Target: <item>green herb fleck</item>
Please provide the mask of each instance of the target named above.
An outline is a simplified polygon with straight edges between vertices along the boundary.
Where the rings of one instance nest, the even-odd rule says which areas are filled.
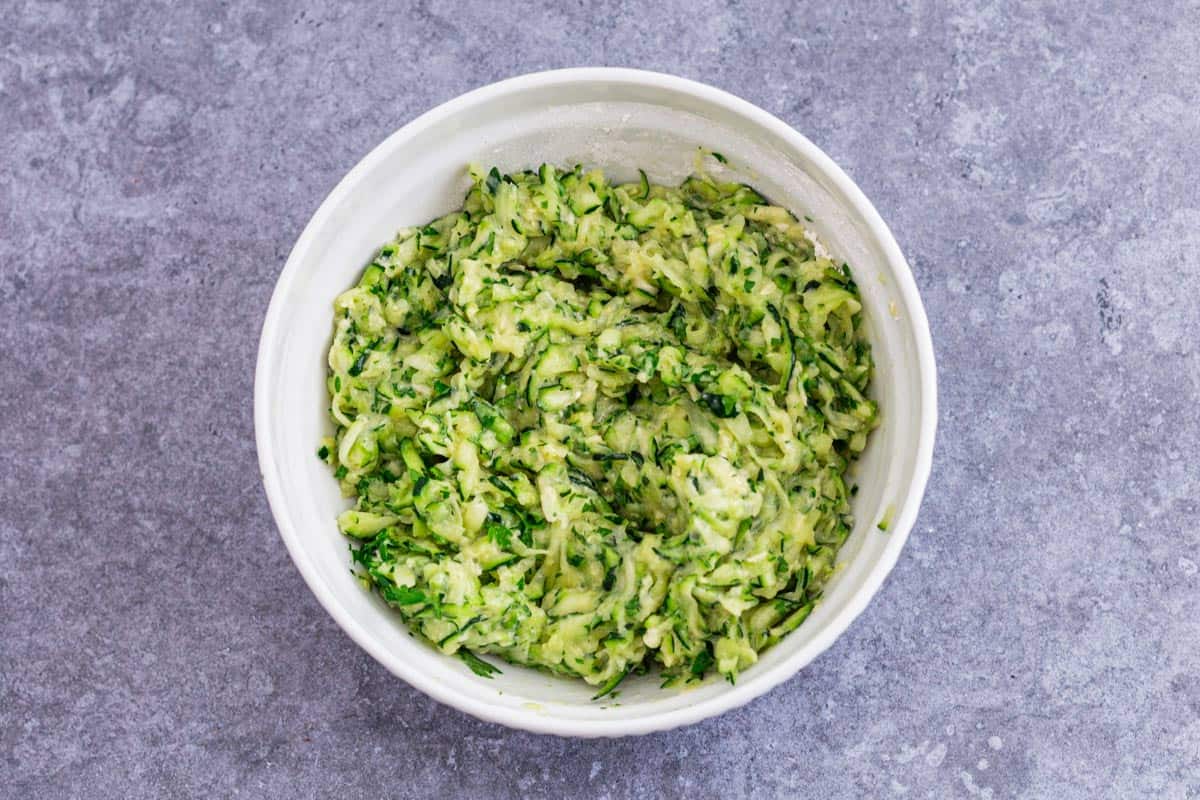
[[[473,653],[465,649],[459,649],[456,654],[471,670],[475,674],[482,677],[490,679],[496,674],[501,674],[502,670],[481,659]]]

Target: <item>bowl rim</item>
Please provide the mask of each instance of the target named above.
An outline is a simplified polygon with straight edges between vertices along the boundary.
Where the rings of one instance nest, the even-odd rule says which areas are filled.
[[[817,146],[784,121],[748,101],[704,83],[664,73],[629,68],[579,67],[530,73],[488,84],[444,102],[402,126],[369,152],[343,177],[315,211],[292,249],[271,296],[260,336],[254,383],[254,423],[259,467],[272,515],[291,558],[318,602],[350,638],[393,674],[435,700],[486,721],[531,732],[581,737],[640,735],[692,724],[748,703],[786,681],[832,645],[867,606],[893,568],[917,518],[930,473],[937,423],[937,387],[935,358],[928,321],[910,267],[884,220],[852,179]],[[862,217],[892,270],[893,288],[902,297],[914,338],[922,402],[913,472],[909,490],[898,502],[885,549],[864,578],[863,584],[807,647],[748,682],[737,684],[724,693],[687,707],[631,719],[593,720],[569,719],[484,704],[439,680],[436,675],[411,668],[380,645],[320,580],[291,519],[276,470],[269,426],[270,354],[277,350],[286,297],[318,232],[357,183],[396,150],[424,130],[475,105],[521,90],[599,81],[682,93],[723,108],[770,132],[801,152]]]

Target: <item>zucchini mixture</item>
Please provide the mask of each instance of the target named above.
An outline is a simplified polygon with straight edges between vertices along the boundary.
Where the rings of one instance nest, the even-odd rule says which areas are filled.
[[[338,518],[364,585],[378,591],[416,633],[485,676],[496,670],[477,653],[584,679],[606,695],[628,674],[658,667],[666,686],[699,679],[714,670],[730,680],[808,617],[851,528],[846,471],[877,422],[877,407],[866,395],[873,362],[861,330],[861,304],[847,265],[831,262],[793,215],[742,184],[717,182],[702,171],[675,188],[641,182],[612,186],[600,171],[541,169],[508,175],[471,167],[472,185],[461,209],[421,227],[406,228],[380,250],[356,286],[337,298],[328,387],[336,433],[319,450],[357,506]]]

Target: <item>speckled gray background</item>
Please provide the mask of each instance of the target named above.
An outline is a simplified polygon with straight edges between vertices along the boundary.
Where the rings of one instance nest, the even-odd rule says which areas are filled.
[[[1200,8],[1194,3],[1001,4],[910,2],[784,4],[664,2],[599,9],[577,1],[521,11],[485,2],[423,2],[410,9],[340,5],[0,3],[0,798],[268,797],[555,798],[683,797],[1200,798],[1200,348]],[[372,146],[422,110],[501,76],[581,63],[627,65],[674,72],[732,90],[787,120],[835,157],[873,200],[907,252],[928,309],[941,372],[941,428],[927,499],[907,549],[881,593],[843,639],[796,678],[746,708],[681,731],[628,741],[569,741],[526,735],[476,721],[422,697],[359,651],[320,609],[286,556],[263,498],[253,444],[251,393],[256,342],[268,297],[291,244],[326,192]]]

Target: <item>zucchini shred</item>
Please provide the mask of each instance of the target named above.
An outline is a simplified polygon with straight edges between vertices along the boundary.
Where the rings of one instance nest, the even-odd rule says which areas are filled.
[[[846,472],[878,422],[878,406],[867,397],[873,359],[862,329],[862,305],[848,266],[831,261],[800,221],[744,184],[717,181],[701,169],[679,186],[609,183],[599,170],[543,167],[509,175],[472,166],[463,208],[420,227],[405,228],[379,250],[356,286],[337,297],[327,385],[335,431],[318,449],[356,505],[338,517],[361,582],[395,608],[413,632],[483,676],[496,671],[480,654],[583,679],[607,695],[629,674],[658,670],[665,686],[694,682],[715,671],[731,681],[807,617],[817,602],[852,526]]]

